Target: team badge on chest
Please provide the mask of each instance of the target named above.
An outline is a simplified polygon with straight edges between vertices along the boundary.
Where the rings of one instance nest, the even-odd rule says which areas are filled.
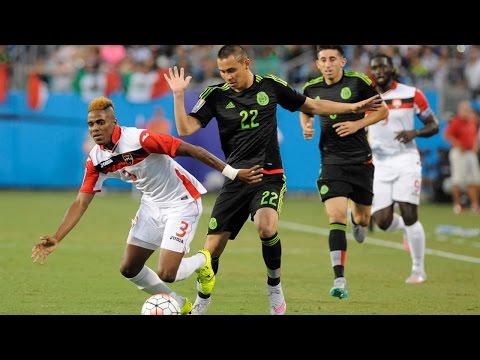
[[[121,155],[123,156],[122,157],[125,162],[129,165],[133,165],[134,163],[134,159],[131,153],[125,153]]]

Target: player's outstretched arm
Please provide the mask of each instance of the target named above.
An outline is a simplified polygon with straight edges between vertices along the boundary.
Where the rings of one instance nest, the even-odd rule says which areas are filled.
[[[81,218],[91,202],[95,194],[79,193],[76,199],[68,209],[59,227],[54,235],[45,235],[40,237],[41,241],[32,248],[32,256],[34,264],[40,261],[42,265],[45,261],[47,256],[51,254],[57,247],[59,243],[75,226]]]
[[[365,100],[355,103],[345,103],[337,102],[326,100],[317,100],[307,97],[304,103],[299,110],[305,113],[312,114],[325,115],[349,113],[360,113],[370,111],[375,111],[382,106],[382,100],[378,94]]]
[[[238,180],[243,182],[252,184],[262,181],[263,174],[261,172],[263,169],[258,164],[248,169],[236,169],[227,164],[204,148],[183,141],[178,148],[176,154],[180,156],[189,156],[194,158],[214,169],[220,172],[232,180]]]
[[[192,78],[191,76],[185,76],[183,67],[178,70],[177,65],[173,69],[169,67],[169,73],[163,75],[173,93],[174,103],[174,112],[176,128],[179,136],[185,136],[193,134],[201,128],[200,122],[196,119],[187,115],[185,108],[184,94]]]

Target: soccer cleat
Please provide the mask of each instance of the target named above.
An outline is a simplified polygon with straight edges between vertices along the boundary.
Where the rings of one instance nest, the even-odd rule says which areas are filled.
[[[281,284],[275,286],[271,286],[267,284],[267,290],[269,299],[270,307],[270,311],[271,315],[284,315],[286,311],[286,305]]]
[[[346,285],[346,279],[343,277],[339,277],[334,280],[334,283],[332,289],[331,287],[330,294],[331,296],[336,297],[340,299],[347,299],[348,297],[348,293]]]
[[[347,213],[347,217],[350,222],[352,226],[352,234],[355,240],[359,243],[363,243],[365,239],[366,232],[365,227],[364,227],[360,225],[355,225],[353,221],[353,215],[352,210],[348,207]]]
[[[412,271],[411,275],[407,278],[405,282],[409,284],[419,284],[425,282],[427,278],[426,273],[423,271]]]
[[[193,307],[192,303],[187,299],[189,298],[185,298],[185,301],[183,305],[180,310],[180,314],[182,315],[186,315],[191,314]]]
[[[211,302],[211,297],[205,299],[200,297],[199,298],[198,294],[191,313],[193,315],[205,315],[207,309]]]
[[[206,257],[206,262],[204,266],[197,270],[196,271],[198,275],[197,277],[197,281],[200,285],[200,290],[202,294],[207,295],[211,294],[215,284],[216,279],[211,263],[211,255],[208,249],[204,249],[197,252],[204,254],[203,255]]]

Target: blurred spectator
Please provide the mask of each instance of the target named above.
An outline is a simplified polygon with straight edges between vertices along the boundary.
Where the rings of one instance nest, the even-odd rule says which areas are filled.
[[[461,192],[464,186],[466,186],[468,198],[469,198],[471,210],[477,212],[479,211],[479,199],[478,188],[480,184],[480,168],[477,154],[478,146],[477,142],[478,118],[472,108],[469,101],[464,100],[459,103],[457,109],[457,113],[449,122],[445,130],[444,137],[452,146],[449,155],[451,170],[453,210],[456,214],[462,213]]]
[[[9,72],[10,60],[6,45],[0,45],[0,103],[4,103],[7,97],[7,93],[9,82]]]
[[[464,69],[465,77],[468,89],[470,93],[470,99],[474,101],[479,99],[480,91],[480,55],[478,47],[472,46],[470,49],[470,51],[467,62]]]
[[[105,73],[100,70],[100,60],[92,55],[85,60],[85,66],[78,71],[75,77],[73,87],[75,91],[79,93],[83,101],[88,102],[97,97],[106,95],[106,88],[107,82]]]
[[[84,64],[80,57],[79,45],[68,45],[66,46],[60,46],[47,60],[45,66],[45,71],[49,78],[48,84],[51,91],[64,93],[72,91],[72,86],[75,74],[76,73],[78,64]]]
[[[164,116],[164,111],[162,107],[158,106],[159,107],[155,107],[153,115],[150,119],[145,122],[144,120],[137,121],[136,127],[143,128],[159,133],[171,134],[172,121]]]
[[[124,78],[124,83],[127,100],[132,103],[145,103],[151,101],[153,97],[155,87],[154,86],[160,79],[159,73],[153,69],[153,60],[151,59],[148,61],[134,64],[134,70]]]
[[[103,45],[100,50],[100,56],[101,60],[107,63],[113,68],[115,68],[126,58],[127,52],[123,45]]]
[[[48,78],[45,73],[44,62],[44,58],[39,58],[33,66],[31,67],[27,77],[27,92],[26,90],[27,103],[30,108],[34,110],[41,110],[43,109],[48,98]]]

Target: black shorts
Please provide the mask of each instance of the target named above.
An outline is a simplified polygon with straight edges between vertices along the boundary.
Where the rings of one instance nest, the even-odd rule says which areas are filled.
[[[261,182],[255,185],[247,184],[237,181],[227,181],[223,186],[213,208],[210,220],[207,234],[213,234],[225,231],[231,232],[230,239],[234,239],[250,215],[252,221],[255,214],[258,209],[266,207],[274,209],[280,214],[284,195],[286,191],[286,177],[282,174],[275,174],[273,175],[264,175]]]
[[[372,205],[373,195],[373,188],[374,166],[371,162],[366,164],[338,165],[323,165],[317,182],[317,186],[319,194],[323,202],[331,198],[338,197],[348,197],[356,203],[369,206]]]

